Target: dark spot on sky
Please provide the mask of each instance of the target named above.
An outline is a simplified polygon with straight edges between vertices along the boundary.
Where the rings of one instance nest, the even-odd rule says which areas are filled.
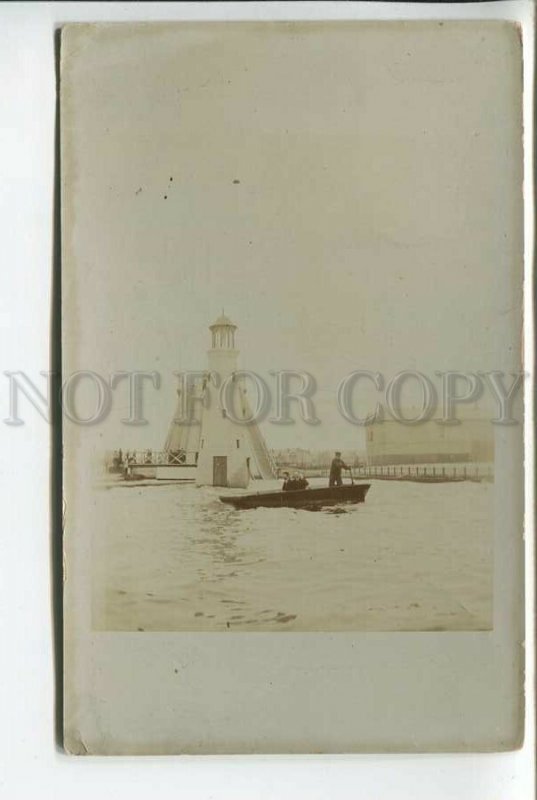
[[[164,199],[166,200],[168,196],[166,195],[164,195]]]
[[[173,177],[170,177],[169,181],[170,180],[171,183],[173,181]]]
[[[142,188],[140,187],[136,190],[135,194],[138,195],[142,190]]]
[[[238,179],[234,179],[233,182],[233,184],[240,184],[240,180]]]

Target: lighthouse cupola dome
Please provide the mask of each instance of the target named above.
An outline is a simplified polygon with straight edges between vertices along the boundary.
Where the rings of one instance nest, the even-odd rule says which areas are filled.
[[[212,335],[212,349],[235,349],[235,343],[234,338],[237,327],[223,312],[220,316],[210,327]]]

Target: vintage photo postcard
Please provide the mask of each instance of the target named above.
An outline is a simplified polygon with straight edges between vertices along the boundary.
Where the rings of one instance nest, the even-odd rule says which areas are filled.
[[[293,753],[507,750],[520,746],[523,733],[523,276],[523,58],[520,29],[513,22],[448,21],[70,24],[62,30],[60,56],[64,502],[65,748],[74,754]]]

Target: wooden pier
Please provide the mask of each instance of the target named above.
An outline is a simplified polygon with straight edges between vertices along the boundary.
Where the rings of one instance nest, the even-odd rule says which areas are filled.
[[[461,464],[429,465],[399,465],[369,466],[352,467],[352,473],[355,480],[373,480],[402,481],[426,483],[440,483],[469,481],[474,482],[494,482],[494,469],[492,464]],[[304,468],[300,471],[307,477],[311,478],[315,477],[328,479],[329,469],[312,469]],[[345,478],[345,471],[342,476]]]

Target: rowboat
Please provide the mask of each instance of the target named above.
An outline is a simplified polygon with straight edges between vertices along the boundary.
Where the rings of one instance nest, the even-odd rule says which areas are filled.
[[[363,503],[371,484],[348,484],[338,487],[309,488],[302,490],[256,492],[258,493],[230,496],[219,496],[222,502],[231,505],[238,510],[252,509],[260,507],[273,508],[287,507],[310,510],[318,510],[325,507]]]

